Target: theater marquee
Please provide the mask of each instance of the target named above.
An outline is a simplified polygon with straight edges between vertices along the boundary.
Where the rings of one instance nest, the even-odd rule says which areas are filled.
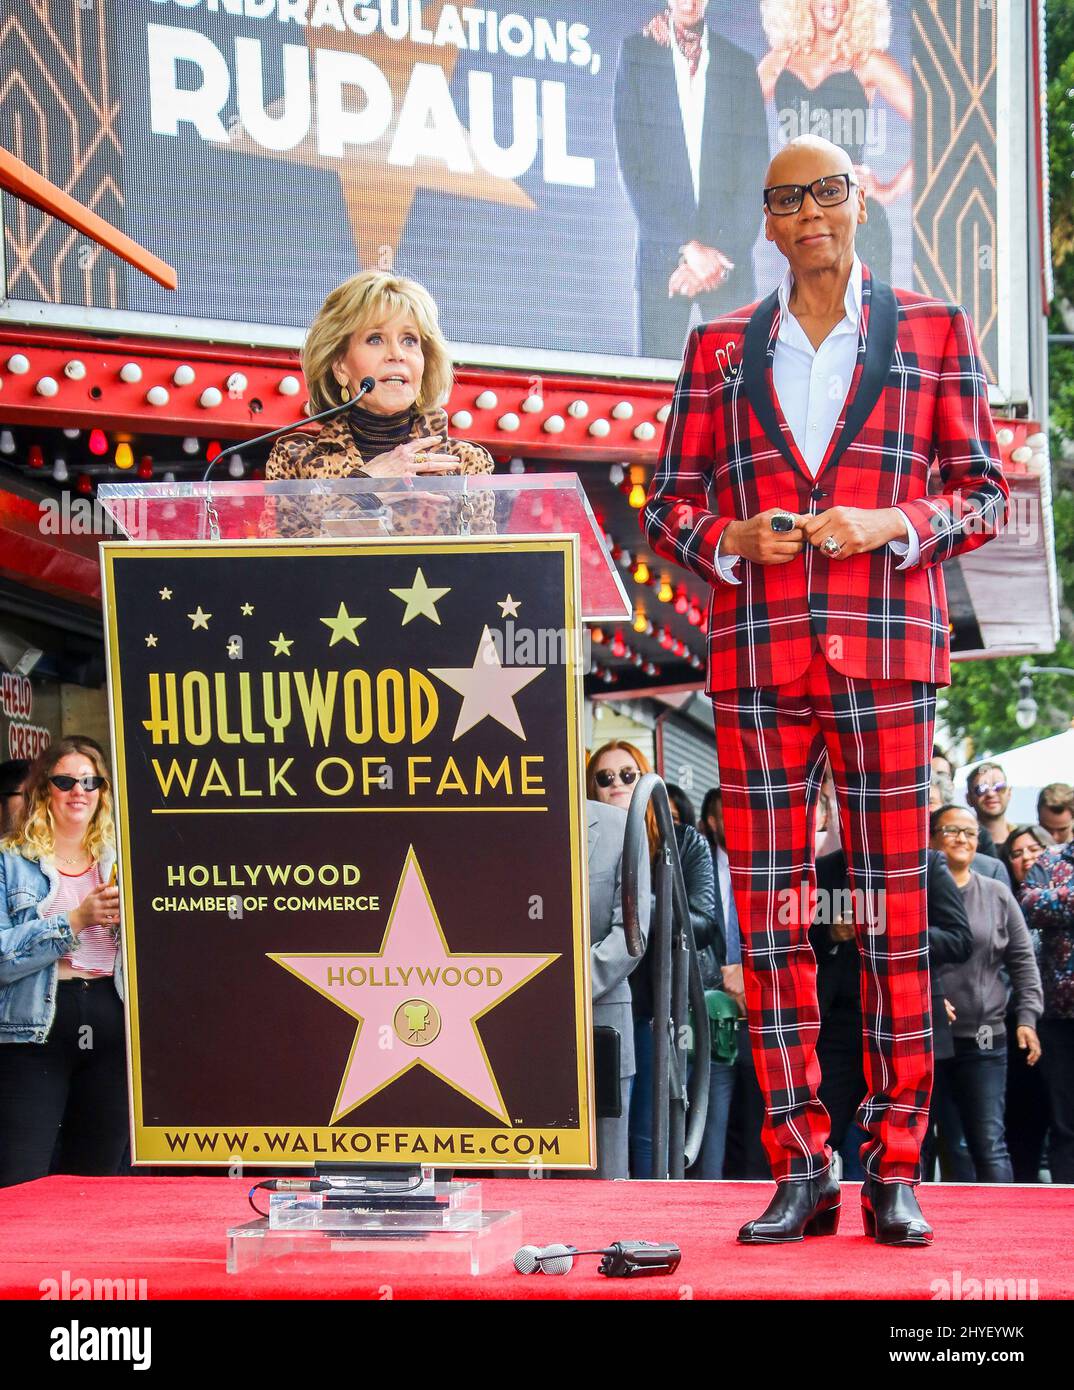
[[[576,539],[563,538],[223,544],[109,544],[102,546],[118,806],[135,1162],[148,1163],[434,1162],[451,1167],[591,1166],[590,1023],[585,877]]]

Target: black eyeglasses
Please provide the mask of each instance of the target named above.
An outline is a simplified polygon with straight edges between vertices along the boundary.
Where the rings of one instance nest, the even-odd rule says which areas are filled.
[[[786,216],[796,214],[801,208],[806,192],[811,193],[818,207],[825,208],[837,206],[848,200],[851,187],[859,186],[847,173],[820,178],[807,185],[786,185],[772,186],[764,189],[764,205],[773,216]]]
[[[623,768],[617,771],[609,770],[600,770],[595,773],[595,780],[598,786],[605,789],[610,788],[615,782],[617,777],[625,787],[633,784],[639,775],[636,769]]]
[[[99,776],[87,775],[78,778],[62,774],[49,777],[49,782],[58,789],[64,792],[70,792],[77,784],[83,791],[90,792],[95,791],[106,785],[105,779]]]

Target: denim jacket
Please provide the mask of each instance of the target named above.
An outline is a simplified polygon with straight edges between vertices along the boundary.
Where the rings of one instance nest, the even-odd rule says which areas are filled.
[[[45,1042],[55,1017],[59,959],[75,949],[78,937],[72,932],[66,911],[50,915],[49,909],[60,888],[60,876],[53,860],[33,861],[12,850],[0,851],[0,1043]],[[108,882],[115,858],[113,851],[106,851],[100,862],[101,881]],[[123,997],[122,955],[116,955],[115,984],[118,994]]]

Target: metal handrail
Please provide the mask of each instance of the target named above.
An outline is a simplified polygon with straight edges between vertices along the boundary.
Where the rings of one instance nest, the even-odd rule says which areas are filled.
[[[638,912],[639,865],[650,854],[646,832],[646,812],[651,801],[654,808],[660,841],[654,865],[654,908],[650,924],[648,948],[653,960],[653,1054],[652,1177],[683,1179],[686,1167],[695,1161],[703,1143],[707,1115],[711,1058],[711,1032],[685,885],[666,786],[659,776],[649,773],[641,778],[631,798],[624,840],[622,884],[622,907],[627,946],[631,956],[640,957],[645,950]],[[688,1008],[693,1014],[694,1061],[691,1070],[686,1065],[689,1040]]]

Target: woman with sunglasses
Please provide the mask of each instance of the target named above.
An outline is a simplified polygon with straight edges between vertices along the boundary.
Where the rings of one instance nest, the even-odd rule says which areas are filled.
[[[60,1172],[101,1176],[117,1172],[127,1139],[126,1071],[119,936],[119,889],[111,882],[115,856],[109,777],[102,750],[92,739],[75,736],[51,744],[34,763],[27,780],[25,813],[19,825],[0,844],[0,1187]]]

